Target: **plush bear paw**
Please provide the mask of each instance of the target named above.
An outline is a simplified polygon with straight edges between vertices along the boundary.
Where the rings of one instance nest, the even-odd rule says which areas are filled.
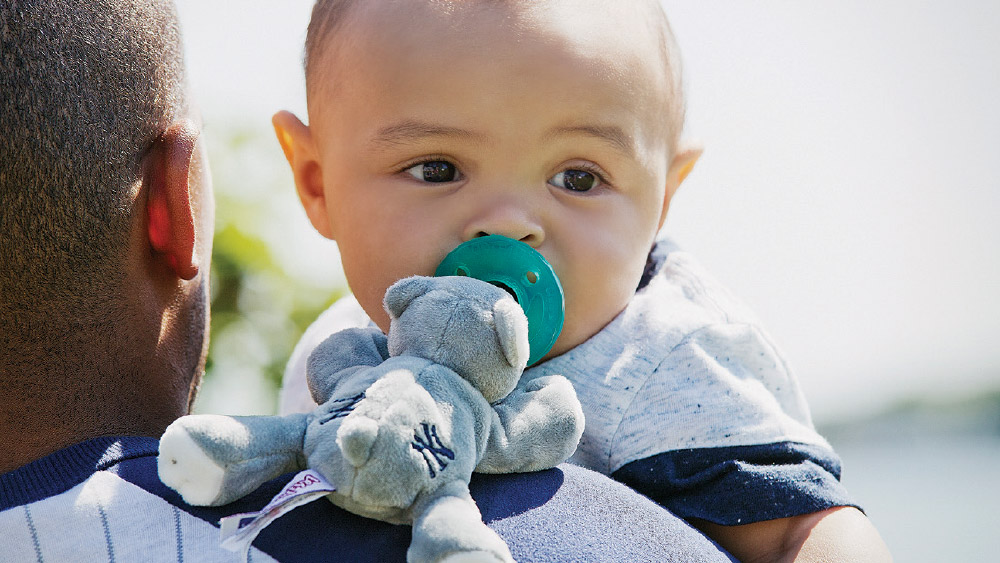
[[[157,462],[159,476],[162,482],[180,493],[185,502],[192,505],[203,506],[211,505],[221,494],[225,473],[224,468],[217,463],[197,444],[183,424],[183,418],[169,425],[160,441]]]
[[[443,563],[507,563],[509,559],[499,557],[496,553],[484,551],[478,551],[474,552],[464,552],[444,555],[438,562]]]
[[[465,550],[455,550],[454,538],[414,538],[407,555],[407,563],[515,563],[505,542],[483,523],[471,521],[451,522],[451,526],[462,527],[461,541]],[[469,545],[474,543],[476,547]]]
[[[483,522],[477,506],[470,496],[464,483],[454,482],[444,487],[417,512],[413,527],[411,545],[407,554],[407,563],[438,562],[450,562],[513,563],[513,558],[505,542]]]

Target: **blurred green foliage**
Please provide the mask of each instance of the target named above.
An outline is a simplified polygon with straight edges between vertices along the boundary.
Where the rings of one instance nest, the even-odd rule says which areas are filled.
[[[306,252],[300,238],[312,232],[298,206],[290,171],[270,130],[248,126],[224,126],[206,131],[216,202],[216,224],[211,274],[211,343],[205,377],[195,407],[195,412],[220,412],[232,414],[266,414],[275,412],[277,394],[285,364],[296,342],[311,321],[345,291],[341,282],[331,278],[318,282],[288,266],[294,261],[280,259],[289,254]]]

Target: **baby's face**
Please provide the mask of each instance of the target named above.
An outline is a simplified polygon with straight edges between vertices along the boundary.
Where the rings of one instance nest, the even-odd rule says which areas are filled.
[[[340,52],[324,59],[330,85],[315,80],[310,105],[311,130],[331,237],[338,243],[347,279],[360,304],[383,331],[389,329],[381,298],[393,282],[410,275],[431,275],[446,254],[468,238],[498,233],[531,245],[549,261],[563,284],[566,300],[565,328],[548,357],[560,354],[595,334],[622,310],[638,284],[649,249],[666,211],[665,188],[669,158],[665,118],[667,73],[648,21],[629,7],[608,7],[606,0],[595,0],[593,8],[580,8],[580,2],[549,3],[543,8],[478,7],[475,3],[363,2],[334,40]]]

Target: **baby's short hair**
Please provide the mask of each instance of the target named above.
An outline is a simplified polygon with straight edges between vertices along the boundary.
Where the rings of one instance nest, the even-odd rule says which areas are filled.
[[[669,150],[671,155],[675,153],[683,126],[686,109],[682,81],[682,69],[678,46],[666,15],[659,0],[642,0],[645,6],[650,12],[650,24],[657,36],[662,60],[666,68],[668,79],[667,105],[664,114],[668,135]],[[315,93],[316,83],[324,74],[321,67],[329,53],[323,49],[328,45],[329,39],[348,19],[353,7],[363,2],[378,1],[376,0],[317,0],[313,8],[305,42],[304,64],[306,77],[307,97],[312,98]],[[486,2],[515,4],[526,0],[480,0]],[[444,2],[448,2],[453,0],[434,0]],[[538,0],[527,0],[533,2]]]
[[[351,7],[355,4],[355,0],[317,0],[313,7],[306,37],[304,55],[304,63],[307,86],[307,91],[320,73],[318,69],[319,61],[322,57],[322,48],[327,42],[328,37],[338,28],[342,25]]]

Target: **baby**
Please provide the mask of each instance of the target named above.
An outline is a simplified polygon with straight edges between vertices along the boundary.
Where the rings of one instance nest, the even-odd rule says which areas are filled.
[[[574,382],[587,419],[585,435],[572,461],[613,476],[689,520],[741,560],[888,560],[880,536],[839,484],[839,459],[813,427],[797,382],[756,320],[685,253],[658,236],[673,196],[701,152],[681,142],[684,108],[677,51],[667,20],[656,0],[320,0],[314,8],[305,46],[309,125],[285,111],[273,120],[307,216],[321,235],[336,241],[353,297],[338,302],[318,319],[297,347],[286,375],[285,409],[297,400],[293,390],[303,388],[304,362],[313,346],[333,330],[373,323],[386,332],[390,324],[381,302],[389,285],[406,276],[431,275],[450,250],[473,237],[497,234],[521,241],[538,250],[551,264],[565,291],[565,324],[551,351],[523,377],[562,374]]]

